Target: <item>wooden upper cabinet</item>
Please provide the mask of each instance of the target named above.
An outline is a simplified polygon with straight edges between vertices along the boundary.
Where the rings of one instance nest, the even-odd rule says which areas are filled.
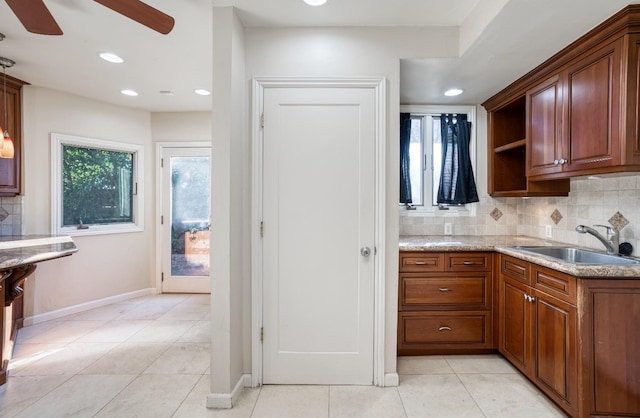
[[[563,151],[562,134],[562,86],[560,77],[556,75],[529,90],[526,95],[527,101],[527,177],[544,174],[555,173],[562,171],[562,155]]]
[[[9,76],[8,75],[6,84],[7,104],[7,126],[5,126],[5,105],[2,86],[0,86],[0,126],[4,129],[8,130],[14,143],[15,154],[13,159],[0,158],[0,196],[13,196],[21,194],[21,155],[22,133],[22,109],[21,90],[23,85],[27,83]],[[0,84],[2,79],[0,75]]]
[[[622,73],[621,73],[623,38],[614,41],[579,60],[563,72],[566,83],[566,107],[565,112],[567,120],[562,158],[566,162],[562,165],[563,171],[572,173],[621,164],[620,145],[622,139],[620,122]]]
[[[640,5],[634,4],[626,7],[493,97],[483,103],[488,112],[489,162],[489,193],[495,195],[517,195],[504,192],[511,184],[504,187],[492,187],[507,175],[520,180],[516,186],[524,189],[519,195],[543,195],[547,192],[557,192],[561,187],[549,187],[560,181],[567,181],[570,177],[620,172],[640,172],[640,16]],[[522,150],[526,155],[526,167],[522,167],[520,160],[511,159],[504,167],[513,166],[502,170],[495,162],[497,152],[504,152],[499,143],[499,133],[491,122],[495,113],[508,106],[518,97],[526,98],[526,112],[522,114],[526,133],[525,146]]]

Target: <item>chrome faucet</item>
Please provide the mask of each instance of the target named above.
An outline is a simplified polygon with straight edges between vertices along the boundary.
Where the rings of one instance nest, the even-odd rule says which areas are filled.
[[[590,227],[583,225],[579,225],[574,229],[579,233],[588,233],[592,235],[600,241],[606,248],[608,254],[612,254],[617,255],[619,251],[619,232],[615,229],[609,226],[605,225],[593,225],[595,226],[604,227],[606,230],[606,238],[596,230]]]

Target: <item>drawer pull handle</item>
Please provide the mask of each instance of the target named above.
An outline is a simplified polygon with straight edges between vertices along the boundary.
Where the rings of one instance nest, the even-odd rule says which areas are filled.
[[[440,326],[439,329],[439,331],[452,331],[452,328],[447,326]]]
[[[471,261],[464,261],[463,264],[466,265],[474,265],[478,264],[478,263]]]
[[[425,261],[415,261],[414,264],[417,265],[424,265],[429,264]]]
[[[444,292],[449,292],[453,290],[449,288],[448,288],[439,288],[439,291]]]

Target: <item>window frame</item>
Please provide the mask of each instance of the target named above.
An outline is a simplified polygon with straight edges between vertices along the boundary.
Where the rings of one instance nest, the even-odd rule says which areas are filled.
[[[422,184],[423,204],[418,206],[411,206],[411,210],[405,204],[399,204],[401,216],[475,216],[477,203],[473,203],[457,206],[444,206],[448,209],[443,210],[438,207],[426,203],[427,198],[431,203],[433,193],[432,186],[432,180],[433,176],[432,171],[433,164],[432,159],[433,152],[432,123],[423,123],[423,153],[429,153],[429,155],[423,155],[422,161],[423,171]],[[413,116],[428,116],[439,115],[445,113],[466,114],[469,122],[471,122],[470,156],[475,175],[477,176],[477,150],[476,127],[476,110],[475,106],[455,105],[400,105],[400,113],[409,113]],[[427,166],[423,166],[426,160]]]
[[[144,146],[137,144],[109,141],[57,133],[51,133],[51,194],[51,228],[52,234],[60,235],[83,236],[123,233],[144,232]],[[63,226],[63,183],[62,179],[63,171],[63,146],[71,146],[120,152],[132,153],[133,158],[132,189],[132,210],[133,222],[121,222],[109,224],[88,224],[86,229],[80,229],[76,226]]]

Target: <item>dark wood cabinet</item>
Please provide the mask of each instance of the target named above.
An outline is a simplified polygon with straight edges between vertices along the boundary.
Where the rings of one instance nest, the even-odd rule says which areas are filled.
[[[500,296],[500,309],[499,313],[500,323],[499,351],[517,368],[526,375],[530,374],[530,369],[533,362],[532,350],[531,319],[532,308],[527,299],[527,287],[513,281],[513,279],[504,278],[500,282],[500,288],[499,292]]]
[[[621,165],[621,143],[624,139],[620,118],[623,105],[622,100],[626,95],[622,90],[622,63],[623,37],[594,50],[570,65],[562,74],[566,84],[565,93],[566,97],[564,114],[567,121],[563,135],[562,172],[572,175],[595,173],[593,170],[617,166]]]
[[[621,88],[622,82],[622,62],[623,38],[614,41],[578,57],[563,70],[548,80],[534,87],[527,93],[528,101],[528,130],[527,145],[529,153],[527,168],[531,180],[561,178],[586,174],[595,174],[614,170],[622,164],[621,145],[624,140],[624,132],[620,121],[623,93]]]
[[[4,158],[0,158],[0,196],[13,196],[21,194],[21,162],[22,140],[22,106],[21,89],[26,83],[13,77],[7,76],[7,126],[4,121],[5,109],[4,97],[2,97],[2,89],[0,86],[0,126],[4,129],[8,130],[14,143],[15,157],[10,159]]]
[[[582,416],[635,417],[640,416],[640,280],[626,280],[621,278],[614,280],[586,280],[579,290],[581,304],[579,308],[582,323],[579,348],[581,361],[580,372],[581,406]]]
[[[398,355],[411,355],[445,353],[472,353],[489,352],[494,348],[492,307],[493,297],[493,254],[484,252],[448,253],[402,252],[400,256],[398,332]]]
[[[563,109],[562,102],[562,85],[560,77],[556,75],[527,91],[527,147],[529,151],[527,155],[527,174],[529,178],[540,175],[561,172],[563,165],[562,120],[562,113]]]
[[[527,99],[524,93],[518,93],[513,96],[502,97],[483,104],[488,111],[488,193],[495,197],[555,196],[567,196],[569,191],[569,180],[549,181],[531,181],[526,172],[527,162]]]
[[[501,270],[499,276],[499,351],[517,368],[531,380],[563,409],[572,416],[577,415],[577,328],[575,278],[534,265],[525,261],[502,255],[501,260]],[[554,293],[562,294],[564,300],[558,299]],[[549,289],[549,293],[542,291]]]
[[[497,196],[567,195],[569,177],[620,172],[640,171],[640,4],[628,6],[583,36],[484,103],[488,113],[489,194]]]

